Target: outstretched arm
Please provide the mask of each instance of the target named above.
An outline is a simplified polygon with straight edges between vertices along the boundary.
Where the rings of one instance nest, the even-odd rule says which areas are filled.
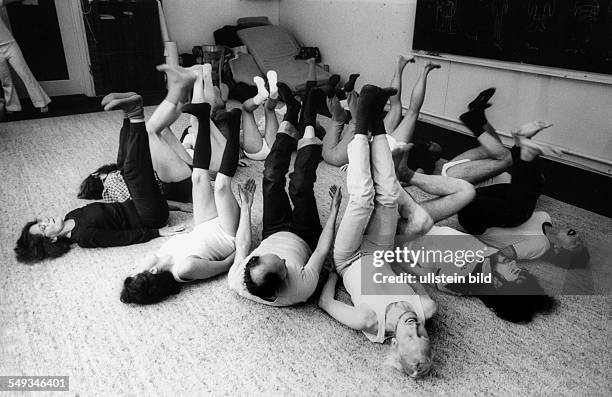
[[[335,291],[338,278],[338,273],[332,272],[329,277],[324,286],[319,299],[319,306],[322,309],[339,322],[355,330],[364,330],[369,328],[370,318],[369,311],[363,308],[351,306],[345,303],[335,300]]]
[[[241,202],[241,209],[239,223],[236,235],[236,251],[234,261],[234,263],[240,263],[247,257],[250,252],[251,246],[251,209],[255,188],[255,182],[253,179],[249,179],[245,184],[239,186],[239,195]]]
[[[200,280],[210,278],[227,271],[233,262],[235,253],[233,253],[222,261],[214,261],[206,260],[200,257],[195,256],[191,256],[176,264],[173,273],[183,280]]]
[[[325,225],[319,238],[317,246],[305,267],[304,270],[310,270],[318,276],[325,260],[330,250],[334,240],[336,220],[342,198],[341,188],[335,185],[332,185],[329,190],[329,194],[332,199],[329,217]]]

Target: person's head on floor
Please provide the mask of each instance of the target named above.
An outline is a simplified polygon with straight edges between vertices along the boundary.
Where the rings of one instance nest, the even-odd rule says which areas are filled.
[[[247,263],[245,268],[244,281],[247,289],[251,294],[268,301],[274,301],[278,295],[280,288],[287,276],[287,268],[285,260],[274,254],[266,254],[264,255],[251,257]]]
[[[95,171],[87,176],[81,183],[77,197],[81,199],[96,200],[102,199],[102,195],[104,187],[103,182],[104,179],[109,173],[117,170],[117,164],[108,164],[100,167]]]
[[[544,259],[560,267],[568,269],[571,268],[583,268],[588,266],[590,261],[590,257],[586,243],[580,234],[575,229],[567,227],[555,227],[549,224],[546,228],[546,235],[551,244],[551,249],[545,254]]]
[[[516,323],[528,323],[539,313],[544,314],[549,313],[554,309],[555,301],[552,297],[548,296],[534,275],[525,270],[518,267],[515,261],[507,258],[499,252],[491,257],[492,284],[483,284],[480,288],[477,296],[488,308],[495,312],[497,316],[505,320]]]
[[[419,320],[415,312],[407,311],[400,315],[396,327],[395,336],[391,341],[391,354],[387,360],[387,364],[413,378],[419,378],[424,376],[430,372],[432,365],[432,351],[429,338],[424,326]]]
[[[173,275],[170,271],[159,271],[154,267],[150,269],[129,277],[124,280],[123,288],[120,297],[121,302],[125,303],[148,304],[158,303],[171,295],[178,294],[181,289],[180,283],[176,281]]]
[[[26,223],[21,232],[14,249],[18,262],[29,263],[37,262],[48,258],[55,258],[63,255],[70,250],[71,241],[61,235],[64,229],[64,222],[62,218],[45,218],[43,219],[37,219]]]

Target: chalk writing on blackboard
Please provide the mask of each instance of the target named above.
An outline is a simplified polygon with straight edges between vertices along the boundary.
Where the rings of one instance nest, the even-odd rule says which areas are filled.
[[[492,0],[492,11],[494,24],[493,25],[493,44],[501,50],[503,43],[503,38],[502,33],[504,17],[508,11],[508,0]]]
[[[453,0],[438,0],[436,3],[436,31],[452,34],[456,34],[456,24],[455,17],[457,10],[457,1]]]
[[[530,22],[527,31],[535,33],[543,33],[547,28],[547,22],[554,14],[556,4],[554,0],[530,0],[527,8],[527,12]]]

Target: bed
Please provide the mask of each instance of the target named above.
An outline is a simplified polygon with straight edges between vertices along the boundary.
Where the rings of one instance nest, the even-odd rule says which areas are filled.
[[[247,47],[250,55],[251,55],[261,74],[265,74],[269,70],[274,70],[277,72],[279,81],[284,82],[295,91],[300,91],[304,89],[308,71],[308,65],[301,59],[296,60],[294,57],[299,52],[300,46],[290,33],[278,26],[274,25],[266,25],[245,29],[238,31],[238,36]],[[324,71],[321,67],[317,66],[317,85],[321,85],[325,84],[331,75],[329,72]],[[239,78],[248,80],[248,76]]]

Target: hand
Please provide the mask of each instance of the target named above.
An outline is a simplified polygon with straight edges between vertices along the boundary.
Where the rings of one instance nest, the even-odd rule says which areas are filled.
[[[184,224],[178,224],[180,225],[168,226],[167,226],[158,230],[160,236],[163,237],[168,237],[176,234],[185,233],[187,228],[188,227]]]
[[[253,201],[254,195],[256,188],[255,180],[251,178],[244,183],[239,186],[239,195],[242,206],[251,207]]]
[[[339,209],[342,199],[342,192],[340,187],[336,185],[332,185],[329,190],[329,194],[332,199],[331,205],[331,209],[336,211]]]

